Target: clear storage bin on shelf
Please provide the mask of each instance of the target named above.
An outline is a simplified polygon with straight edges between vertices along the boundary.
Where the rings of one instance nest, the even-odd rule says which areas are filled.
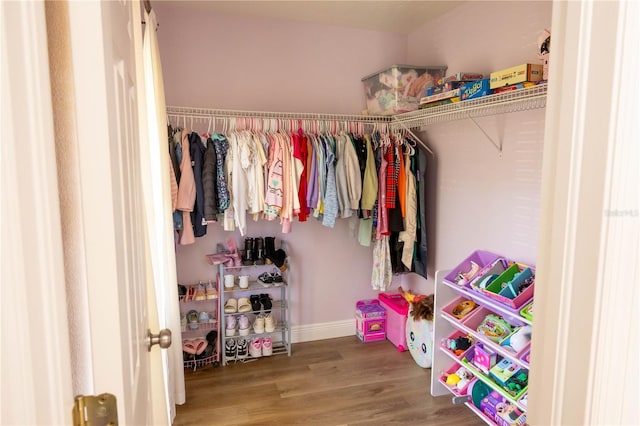
[[[426,89],[433,86],[438,79],[444,77],[447,67],[443,66],[392,65],[387,68],[369,75],[362,79],[365,91],[367,110],[370,115],[389,115],[414,111],[418,109],[420,98],[426,94]]]

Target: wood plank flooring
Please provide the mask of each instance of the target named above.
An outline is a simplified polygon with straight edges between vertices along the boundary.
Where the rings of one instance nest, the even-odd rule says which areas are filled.
[[[330,426],[337,425],[444,425],[469,426],[486,424],[465,407],[452,405],[449,396],[434,398],[430,396],[430,369],[423,369],[416,365],[409,352],[399,353],[389,341],[362,343],[354,336],[294,344],[291,357],[284,355],[261,358],[255,361],[215,368],[209,366],[195,371],[185,370],[187,403],[178,407],[174,425],[293,425],[297,424]]]

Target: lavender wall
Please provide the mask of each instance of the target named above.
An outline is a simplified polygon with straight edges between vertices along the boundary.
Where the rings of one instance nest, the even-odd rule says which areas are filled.
[[[344,113],[360,113],[365,107],[361,78],[394,63],[402,63],[406,57],[406,36],[395,34],[266,19],[214,15],[202,8],[184,9],[171,2],[155,2],[154,7],[161,25],[158,35],[163,67],[166,98],[169,105],[248,110]],[[248,236],[272,236],[286,240],[292,259],[292,325],[308,325],[352,319],[355,303],[358,299],[375,298],[376,294],[371,288],[372,249],[358,245],[345,219],[338,219],[335,229],[323,227],[312,218],[306,223],[294,223],[292,233],[282,236],[279,224],[262,221],[255,223],[248,220]],[[180,283],[191,284],[210,277],[212,271],[205,261],[205,254],[214,252],[216,244],[232,234],[238,244],[243,243],[238,231],[228,234],[217,226],[211,226],[207,236],[197,240],[195,245],[179,247],[177,253],[177,272]],[[195,130],[206,130],[207,124],[195,122]]]
[[[173,105],[248,110],[342,113],[349,114],[360,113],[365,107],[361,78],[406,58],[406,39],[404,35],[269,19],[214,14],[205,8],[185,9],[175,2],[157,2],[154,6],[161,25],[158,35],[162,57],[167,103]]]
[[[436,155],[428,170],[430,208],[428,222],[431,271],[452,268],[475,249],[487,249],[526,262],[535,263],[538,233],[542,155],[544,132],[544,109],[477,118],[476,122],[496,141],[503,144],[503,155],[499,156],[496,149],[470,119],[428,126],[421,135],[433,149]],[[425,25],[408,35],[408,63],[447,64],[451,73],[462,71],[477,71],[485,73],[527,62],[537,63],[537,38],[542,30],[551,26],[551,1],[529,2],[468,2],[451,11],[436,21]]]

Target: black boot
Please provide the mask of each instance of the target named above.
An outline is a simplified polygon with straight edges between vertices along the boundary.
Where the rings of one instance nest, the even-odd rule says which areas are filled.
[[[253,239],[253,250],[254,260],[256,265],[262,265],[265,263],[264,258],[264,241],[262,237],[258,237]]]
[[[272,257],[275,252],[275,237],[265,237],[265,248],[264,253],[265,257],[265,261],[268,265],[273,263]]]
[[[244,243],[244,252],[245,250],[244,256],[242,261],[243,265],[253,265],[254,261],[253,250],[253,238],[245,238]]]

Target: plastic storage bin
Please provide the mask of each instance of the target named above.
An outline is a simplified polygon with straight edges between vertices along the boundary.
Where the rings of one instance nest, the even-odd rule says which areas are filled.
[[[470,283],[486,266],[494,263],[498,259],[502,257],[498,255],[487,251],[480,250],[476,250],[462,262],[450,271],[443,279],[445,282],[456,285],[464,286],[468,287]],[[474,271],[472,267],[472,261],[480,268]],[[462,280],[457,277],[463,276],[466,278]]]
[[[384,340],[386,336],[386,310],[380,304],[378,300],[374,299],[361,300],[356,303],[356,310],[355,314],[356,320],[356,335],[361,341],[366,342]]]
[[[387,339],[393,343],[397,347],[399,351],[406,351],[408,348],[406,337],[406,324],[409,308],[409,304],[401,294],[379,293],[378,298],[382,307],[386,310],[387,316]]]
[[[366,98],[366,103],[369,114],[374,115],[389,115],[417,110],[420,98],[425,95],[426,89],[433,86],[439,79],[445,76],[447,66],[423,66],[401,65],[391,65],[390,67],[367,76],[362,79],[364,86]]]

